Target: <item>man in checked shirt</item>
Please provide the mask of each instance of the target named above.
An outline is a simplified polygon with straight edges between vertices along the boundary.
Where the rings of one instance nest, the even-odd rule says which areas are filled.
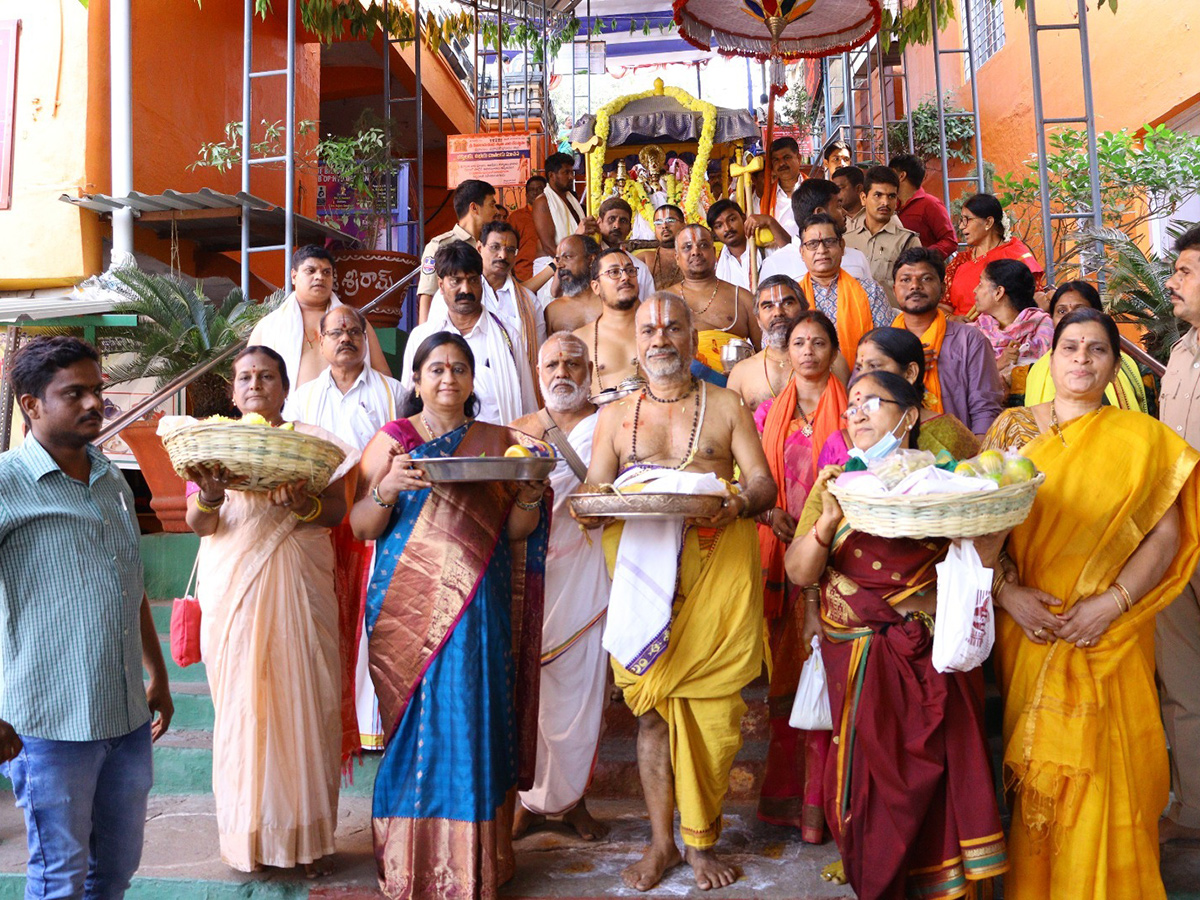
[[[36,338],[6,363],[14,392],[29,431],[21,447],[0,455],[0,645],[0,757],[26,821],[29,856],[25,897],[122,897],[140,861],[148,794],[152,782],[151,743],[167,730],[173,711],[165,665],[145,595],[133,494],[119,470],[91,443],[101,431],[103,379],[97,350],[72,336]]]

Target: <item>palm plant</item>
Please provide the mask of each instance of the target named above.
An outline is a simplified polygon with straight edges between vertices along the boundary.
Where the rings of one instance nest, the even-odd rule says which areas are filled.
[[[1148,353],[1165,364],[1173,346],[1180,336],[1180,324],[1175,314],[1164,284],[1172,274],[1177,254],[1170,247],[1160,256],[1149,254],[1132,238],[1121,230],[1106,227],[1098,229],[1089,229],[1081,234],[1063,262],[1069,264],[1076,257],[1092,262],[1102,260],[1100,267],[1104,277],[1106,307],[1117,321],[1137,325],[1142,331],[1141,342]],[[1176,223],[1167,230],[1172,246],[1175,238],[1194,223]]]
[[[113,330],[105,339],[105,352],[133,354],[131,358],[114,364],[107,373],[114,384],[141,378],[154,378],[157,388],[213,358],[247,337],[258,320],[274,307],[269,301],[260,305],[245,301],[240,290],[235,289],[219,304],[207,298],[200,282],[190,287],[178,278],[144,272],[131,266],[114,270],[107,286],[122,298],[113,308],[114,313],[138,315],[138,326]],[[231,361],[192,381],[186,391],[193,416],[228,414]]]

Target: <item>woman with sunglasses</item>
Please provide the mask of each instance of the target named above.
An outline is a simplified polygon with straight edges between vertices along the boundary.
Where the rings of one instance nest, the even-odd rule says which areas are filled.
[[[787,574],[796,585],[819,585],[819,597],[807,602],[804,635],[820,632],[833,718],[833,746],[825,767],[826,817],[838,842],[847,879],[859,897],[962,896],[967,882],[989,879],[1007,869],[1005,842],[994,792],[983,723],[983,683],[981,671],[939,674],[931,663],[933,618],[936,606],[936,565],[949,546],[946,539],[882,538],[851,530],[827,484],[843,470],[831,465],[819,474],[786,557]],[[879,371],[859,375],[851,384],[846,419],[854,457],[866,461],[885,458],[899,449],[916,447],[919,438],[921,398],[917,388],[900,375]]]

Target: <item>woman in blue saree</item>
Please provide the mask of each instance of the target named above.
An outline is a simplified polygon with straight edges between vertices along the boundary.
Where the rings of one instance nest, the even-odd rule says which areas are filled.
[[[357,538],[376,540],[376,560],[366,608],[370,670],[379,700],[386,742],[374,790],[373,833],[381,889],[388,898],[491,897],[512,874],[511,815],[515,789],[531,785],[534,759],[544,566],[549,519],[545,482],[480,482],[431,485],[420,465],[423,459],[454,456],[501,456],[511,445],[538,443],[512,429],[472,421],[474,358],[463,338],[442,331],[424,340],[414,357],[414,390],[403,411],[412,414],[386,424],[364,451],[360,489],[350,518]]]

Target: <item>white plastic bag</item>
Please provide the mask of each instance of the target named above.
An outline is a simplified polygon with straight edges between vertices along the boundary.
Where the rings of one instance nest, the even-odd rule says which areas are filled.
[[[803,665],[789,721],[791,727],[806,731],[825,730],[832,730],[832,719],[831,708],[820,646],[820,635],[814,635],[812,642],[812,652]]]
[[[993,571],[984,567],[970,538],[952,542],[945,560],[937,565],[937,608],[932,650],[932,664],[938,672],[966,672],[980,666],[990,653],[995,637],[994,614],[991,590]]]

